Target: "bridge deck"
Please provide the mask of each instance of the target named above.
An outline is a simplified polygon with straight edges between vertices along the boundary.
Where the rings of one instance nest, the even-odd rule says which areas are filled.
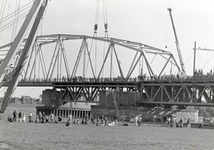
[[[139,81],[135,80],[129,81],[121,81],[113,80],[103,81],[105,80],[99,81],[92,80],[82,81],[56,81],[52,82],[42,81],[22,81],[18,83],[19,87],[53,87],[59,91],[64,89],[73,88],[69,90],[73,93],[80,93],[77,95],[82,96],[81,92],[87,91],[91,91],[94,95],[90,97],[91,102],[95,98],[97,93],[101,90],[114,90],[125,91],[129,92],[132,91],[136,91],[141,92],[141,96],[140,103],[146,104],[159,105],[173,105],[196,106],[214,106],[214,80],[208,79],[210,80],[204,80],[199,80],[153,80]],[[89,98],[89,96],[87,96],[87,92],[84,92],[85,96]],[[6,82],[3,86],[7,86]]]
[[[61,81],[57,82],[41,81],[20,81],[18,84],[18,86],[27,86],[25,87],[34,86],[39,86],[43,87],[48,86],[52,87],[53,86],[78,86],[82,85],[89,86],[122,86],[127,87],[132,86],[134,87],[140,84],[145,85],[181,85],[179,84],[192,85],[197,86],[197,85],[201,86],[208,85],[214,85],[214,80],[199,80],[195,81],[191,80],[157,80],[153,81],[152,80],[148,81],[107,81],[109,82],[101,81],[79,81],[75,82],[71,81]],[[8,84],[9,83],[5,83],[4,86],[7,86]]]

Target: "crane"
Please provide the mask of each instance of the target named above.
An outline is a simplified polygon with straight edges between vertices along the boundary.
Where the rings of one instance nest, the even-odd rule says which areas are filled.
[[[42,17],[45,11],[46,5],[47,7],[48,0],[35,0],[18,33],[14,41],[11,46],[11,47],[2,63],[0,67],[0,87],[1,87],[7,79],[9,83],[8,84],[7,90],[3,98],[0,113],[4,113],[4,112],[9,104],[9,102],[16,87],[19,79],[19,75],[20,75],[26,60],[29,51],[32,47],[33,43],[35,40],[38,27],[40,23]],[[31,23],[33,23],[26,42],[21,54],[18,62],[14,70],[8,74],[6,74],[7,67],[9,66],[12,59],[15,55],[17,53],[18,49],[23,41],[24,37],[27,32],[27,28],[29,27]],[[34,18],[35,20],[33,21]],[[37,12],[37,16],[36,15]]]
[[[182,57],[180,47],[178,40],[178,39],[175,28],[172,16],[172,12],[171,14],[172,10],[171,8],[166,9],[169,11],[171,21],[172,25],[175,38],[175,41],[178,54],[180,62],[181,68],[181,73],[184,75],[186,75],[186,73],[183,60]]]

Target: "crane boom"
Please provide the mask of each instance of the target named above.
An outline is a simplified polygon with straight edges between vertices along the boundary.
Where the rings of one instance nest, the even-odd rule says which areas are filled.
[[[177,36],[174,24],[171,11],[173,10],[170,8],[167,9],[169,12],[172,25],[175,38],[175,41],[178,54],[179,58],[182,71],[182,72],[186,74],[186,73],[183,60],[181,53],[180,47]]]
[[[0,83],[2,82],[5,69],[10,62],[10,61],[18,49],[20,45],[23,40],[24,36],[27,31],[27,29],[32,21],[32,17],[33,19],[35,15],[37,12],[37,15],[34,21],[28,36],[27,40],[23,49],[20,57],[16,67],[10,77],[8,87],[6,92],[3,98],[1,108],[0,113],[3,113],[6,109],[8,105],[12,95],[16,87],[18,82],[19,76],[24,65],[29,51],[32,47],[32,45],[35,40],[38,27],[47,5],[48,0],[35,0],[32,7],[25,20],[11,47],[6,57],[6,61],[4,58],[3,63],[0,68],[0,74],[1,78]]]

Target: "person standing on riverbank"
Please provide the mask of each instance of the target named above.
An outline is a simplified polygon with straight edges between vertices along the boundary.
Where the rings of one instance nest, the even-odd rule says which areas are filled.
[[[23,113],[22,122],[26,122],[26,117],[25,113]]]
[[[17,121],[17,114],[16,110],[14,110],[13,115],[13,120],[14,122]]]
[[[29,115],[29,122],[32,122],[32,112],[30,112]]]
[[[54,114],[52,112],[50,115],[50,123],[54,123]]]
[[[72,126],[72,124],[73,118],[71,112],[69,116],[68,115],[68,120],[66,124],[66,126]]]
[[[22,114],[23,113],[19,112],[18,117],[19,117],[19,121],[22,122]]]

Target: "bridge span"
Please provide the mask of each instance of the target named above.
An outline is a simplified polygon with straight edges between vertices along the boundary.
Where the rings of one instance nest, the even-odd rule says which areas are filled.
[[[142,43],[122,39],[107,37],[95,37],[84,35],[62,34],[55,34],[51,35],[44,35],[36,37],[31,49],[25,60],[25,64],[19,74],[20,80],[17,86],[28,87],[38,86],[45,87],[52,87],[57,94],[59,100],[63,100],[64,95],[67,93],[73,101],[78,101],[83,98],[86,101],[96,101],[100,91],[105,90],[109,90],[127,92],[134,92],[140,94],[140,99],[136,105],[164,105],[170,106],[175,104],[185,107],[189,105],[200,105],[213,106],[214,85],[213,83],[214,79],[209,77],[197,78],[188,77],[182,80],[181,76],[172,75],[172,72],[181,72],[179,65],[171,52],[164,50]],[[20,59],[20,56],[28,39],[24,39],[11,63],[7,67],[3,73],[4,77],[2,84],[6,86],[13,80],[13,76],[21,67],[17,68],[17,63]],[[9,43],[0,47],[0,55],[3,61],[8,51],[11,47],[13,43]]]
[[[111,96],[107,91],[115,91],[109,93],[118,93],[119,100],[123,100],[129,107],[152,106],[170,107],[174,105],[184,108],[188,106],[214,106],[214,78],[198,77],[194,73],[194,77],[186,77],[183,61],[177,62],[173,54],[169,51],[142,43],[118,38],[109,37],[107,33],[107,23],[105,23],[105,33],[104,37],[97,37],[97,24],[95,24],[94,32],[93,36],[70,34],[54,34],[37,36],[37,30],[46,8],[48,1],[36,0],[33,4],[14,41],[6,45],[0,46],[0,87],[7,86],[1,107],[0,113],[3,113],[9,104],[13,92],[17,86],[22,87],[52,87],[44,90],[44,107],[38,108],[41,110],[46,109],[53,110],[57,110],[56,115],[64,111],[64,106],[68,104],[66,114],[71,113],[77,114],[75,108],[71,106],[75,103],[84,103],[90,107],[88,104],[97,104],[100,97],[106,97],[107,99]],[[89,114],[89,109],[83,111],[77,110],[78,114]],[[27,28],[31,29],[28,34]],[[28,36],[24,39],[27,32]],[[178,57],[181,58],[180,52]],[[178,48],[178,42],[176,42]]]
[[[140,78],[131,78],[128,80],[124,80],[120,78],[104,78],[97,80],[93,78],[69,78],[46,80],[41,79],[33,80],[26,80],[22,79],[18,84],[19,87],[52,87],[55,92],[58,93],[58,97],[59,101],[63,101],[88,102],[94,102],[98,101],[99,93],[102,91],[110,91],[131,92],[140,94],[140,98],[134,106],[157,106],[170,107],[176,105],[180,107],[195,106],[207,106],[214,107],[214,81],[212,76],[197,76],[196,74],[195,78],[191,77],[191,76],[184,79],[179,78],[175,77],[164,76],[160,78],[152,78],[148,77]],[[70,94],[70,100],[65,98],[65,94]],[[7,86],[7,83],[4,84]]]

